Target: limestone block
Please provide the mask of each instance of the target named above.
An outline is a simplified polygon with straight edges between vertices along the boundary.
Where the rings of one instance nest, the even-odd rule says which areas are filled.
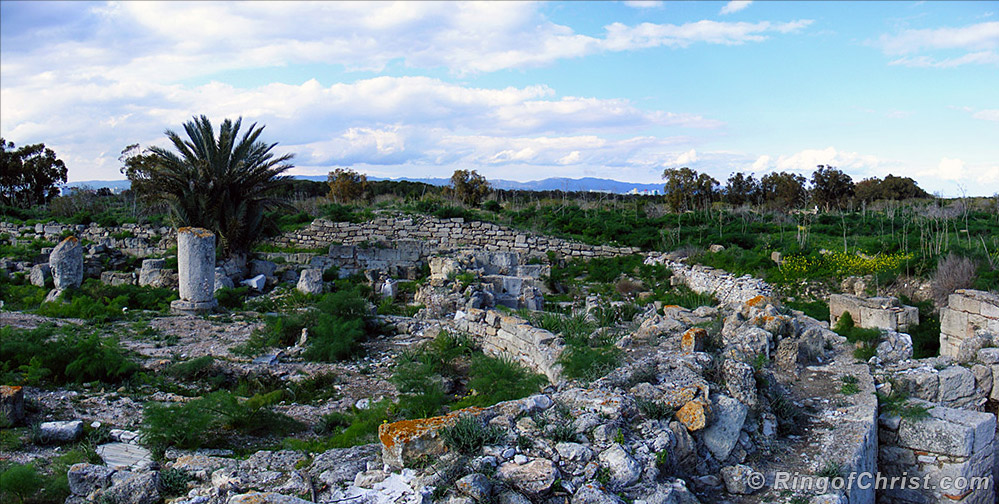
[[[707,448],[718,461],[726,460],[738,441],[749,408],[740,401],[724,395],[716,394],[711,397],[712,422],[710,426],[704,429],[702,438]]]
[[[45,288],[47,281],[52,277],[50,265],[47,263],[32,265],[29,276],[32,285]]]
[[[84,268],[83,248],[79,240],[72,236],[61,241],[52,251],[49,258],[49,262],[56,290],[79,287],[83,280]]]
[[[898,429],[898,441],[900,446],[920,451],[957,457],[969,457],[990,447],[994,437],[996,421],[993,415],[986,413],[936,406],[929,411],[929,417],[922,419],[903,418]]]
[[[399,421],[380,425],[378,429],[378,435],[382,448],[382,460],[384,464],[394,469],[399,469],[405,466],[406,462],[425,456],[433,457],[444,452],[446,448],[439,434],[441,429],[452,426],[463,416],[476,416],[481,412],[481,408],[467,408],[442,416],[420,419]]]
[[[974,376],[970,370],[961,366],[950,366],[938,372],[939,382],[939,392],[938,401],[942,403],[946,403],[970,396],[974,394],[975,386],[975,381]]]
[[[24,404],[24,394],[22,386],[14,386],[2,385],[0,389],[0,419],[8,422],[2,427],[6,428],[9,426],[17,425],[23,421],[25,417]]]
[[[496,475],[500,480],[505,482],[515,489],[528,495],[537,496],[547,492],[554,484],[560,475],[557,466],[550,460],[543,458],[538,458],[522,465],[512,461],[501,464],[497,470]]]
[[[948,308],[969,313],[977,314],[981,314],[981,301],[971,296],[967,296],[963,293],[953,293],[948,296]]]
[[[708,336],[706,329],[694,327],[684,332],[681,338],[681,349],[683,353],[688,354],[703,351]]]
[[[48,442],[66,443],[74,441],[82,435],[83,431],[83,423],[79,420],[61,421],[44,422],[40,424],[40,431],[42,439]]]
[[[945,307],[940,309],[941,317],[941,333],[961,339],[965,339],[971,336],[968,330],[968,314]]]
[[[861,316],[861,321],[856,325],[866,328],[875,328],[894,331],[898,329],[897,319],[894,311],[884,309],[861,306],[859,309]]]

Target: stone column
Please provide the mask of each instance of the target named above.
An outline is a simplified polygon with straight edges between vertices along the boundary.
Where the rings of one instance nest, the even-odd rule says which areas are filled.
[[[213,296],[215,279],[215,235],[206,229],[198,228],[184,227],[177,230],[179,289],[180,299],[171,303],[171,309],[176,313],[188,314],[205,312],[213,309],[217,303]]]

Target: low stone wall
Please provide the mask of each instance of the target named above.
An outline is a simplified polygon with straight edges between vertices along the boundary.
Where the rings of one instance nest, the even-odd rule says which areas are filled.
[[[28,243],[36,239],[58,242],[64,234],[70,233],[82,240],[113,249],[117,249],[128,255],[139,257],[146,257],[164,254],[168,249],[176,244],[176,230],[169,227],[155,227],[132,224],[124,224],[114,227],[102,227],[94,223],[88,225],[36,224],[32,226],[20,225],[8,222],[0,222],[0,234],[7,234],[11,239]]]
[[[834,327],[844,312],[849,312],[856,327],[872,328],[903,332],[907,332],[910,327],[919,324],[918,309],[911,306],[901,305],[896,297],[878,297],[866,298],[845,294],[832,294],[829,299],[830,315],[830,322]]]
[[[889,478],[907,476],[910,482],[919,480],[920,485],[918,489],[898,488],[878,491],[879,502],[905,504],[949,503],[980,504],[995,502],[995,491],[993,486],[994,444],[996,417],[990,414],[919,403],[931,409],[927,418],[905,418],[883,414],[879,417],[879,467],[881,475]],[[984,485],[976,490],[969,487],[976,482],[984,481]],[[924,488],[923,483],[928,483],[931,488]]]
[[[973,358],[978,349],[990,342],[999,334],[999,295],[992,293],[975,290],[958,290],[949,296],[948,305],[940,310],[941,331],[940,336],[940,355],[950,357],[960,361],[965,361]]]
[[[454,325],[456,329],[473,334],[481,340],[482,348],[486,354],[510,358],[539,373],[546,375],[552,383],[558,383],[561,379],[562,367],[557,361],[565,347],[556,335],[546,330],[531,326],[525,319],[492,310],[469,309],[455,314]]]
[[[308,248],[321,248],[335,244],[354,245],[366,242],[382,241],[423,240],[431,250],[458,248],[465,246],[477,247],[489,251],[515,251],[527,255],[544,255],[549,251],[554,251],[570,257],[607,257],[637,253],[641,249],[629,247],[596,246],[517,230],[492,223],[477,221],[466,221],[462,218],[441,219],[427,216],[394,216],[378,218],[364,223],[339,222],[318,219],[305,228],[285,234],[273,240],[277,246]]]
[[[759,296],[773,298],[773,291],[771,286],[762,280],[746,275],[739,277],[725,271],[700,265],[691,266],[681,262],[669,259],[667,254],[653,253],[645,260],[645,264],[662,264],[669,268],[673,274],[672,282],[684,284],[695,292],[713,294],[721,303],[743,303]]]

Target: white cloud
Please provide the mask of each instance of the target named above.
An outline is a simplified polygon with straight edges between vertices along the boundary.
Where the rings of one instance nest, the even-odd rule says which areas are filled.
[[[721,22],[705,20],[680,25],[645,23],[633,26],[616,23],[606,26],[607,36],[602,45],[606,50],[618,51],[657,47],[687,47],[696,42],[727,45],[739,45],[749,42],[760,42],[766,40],[769,34],[776,33],[784,34],[798,32],[811,24],[813,20],[800,20],[783,23],[760,22],[756,23],[740,22]]]
[[[972,117],[983,120],[992,121],[999,121],[999,109],[986,109],[975,112]]]
[[[961,27],[947,27],[931,29],[908,29],[893,35],[882,35],[875,44],[880,47],[886,55],[898,57],[889,64],[917,67],[949,68],[969,64],[999,64],[999,22],[984,22]],[[945,53],[943,54],[924,54],[929,53]]]
[[[923,171],[924,174],[947,180],[957,181],[965,178],[965,164],[961,159],[955,158],[948,158],[944,157],[940,161],[935,170]]]
[[[733,13],[738,12],[748,7],[752,2],[751,0],[731,0],[720,10],[720,14],[724,15]]]
[[[663,166],[687,166],[697,162],[698,156],[695,149],[690,149],[689,151],[683,152],[663,164]]]
[[[824,149],[807,149],[788,155],[780,155],[775,159],[768,155],[762,155],[752,165],[753,170],[761,172],[776,171],[788,171],[807,175],[813,172],[818,165],[832,166],[851,174],[867,174],[875,172],[884,162],[876,156],[852,152],[840,151],[831,146]]]
[[[665,3],[661,0],[627,0],[623,2],[626,6],[634,8],[644,9],[655,8],[661,8]]]

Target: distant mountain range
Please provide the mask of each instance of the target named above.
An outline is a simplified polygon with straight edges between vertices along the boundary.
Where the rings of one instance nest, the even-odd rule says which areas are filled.
[[[641,192],[662,192],[663,184],[648,184],[625,182],[609,179],[587,177],[578,179],[564,178],[550,178],[534,181],[522,182],[498,179],[489,181],[492,186],[499,189],[535,191],[595,191],[624,194],[634,190]],[[89,181],[70,182],[67,187],[79,187],[86,186],[96,189],[104,187],[117,191],[129,188],[131,183],[127,180],[117,180],[107,181],[93,180]],[[385,180],[419,182],[437,186],[447,186],[450,182],[449,178],[405,178],[390,179],[374,177],[368,177],[371,181]],[[317,181],[324,181],[328,178],[322,174],[311,176],[293,176],[297,179]]]

